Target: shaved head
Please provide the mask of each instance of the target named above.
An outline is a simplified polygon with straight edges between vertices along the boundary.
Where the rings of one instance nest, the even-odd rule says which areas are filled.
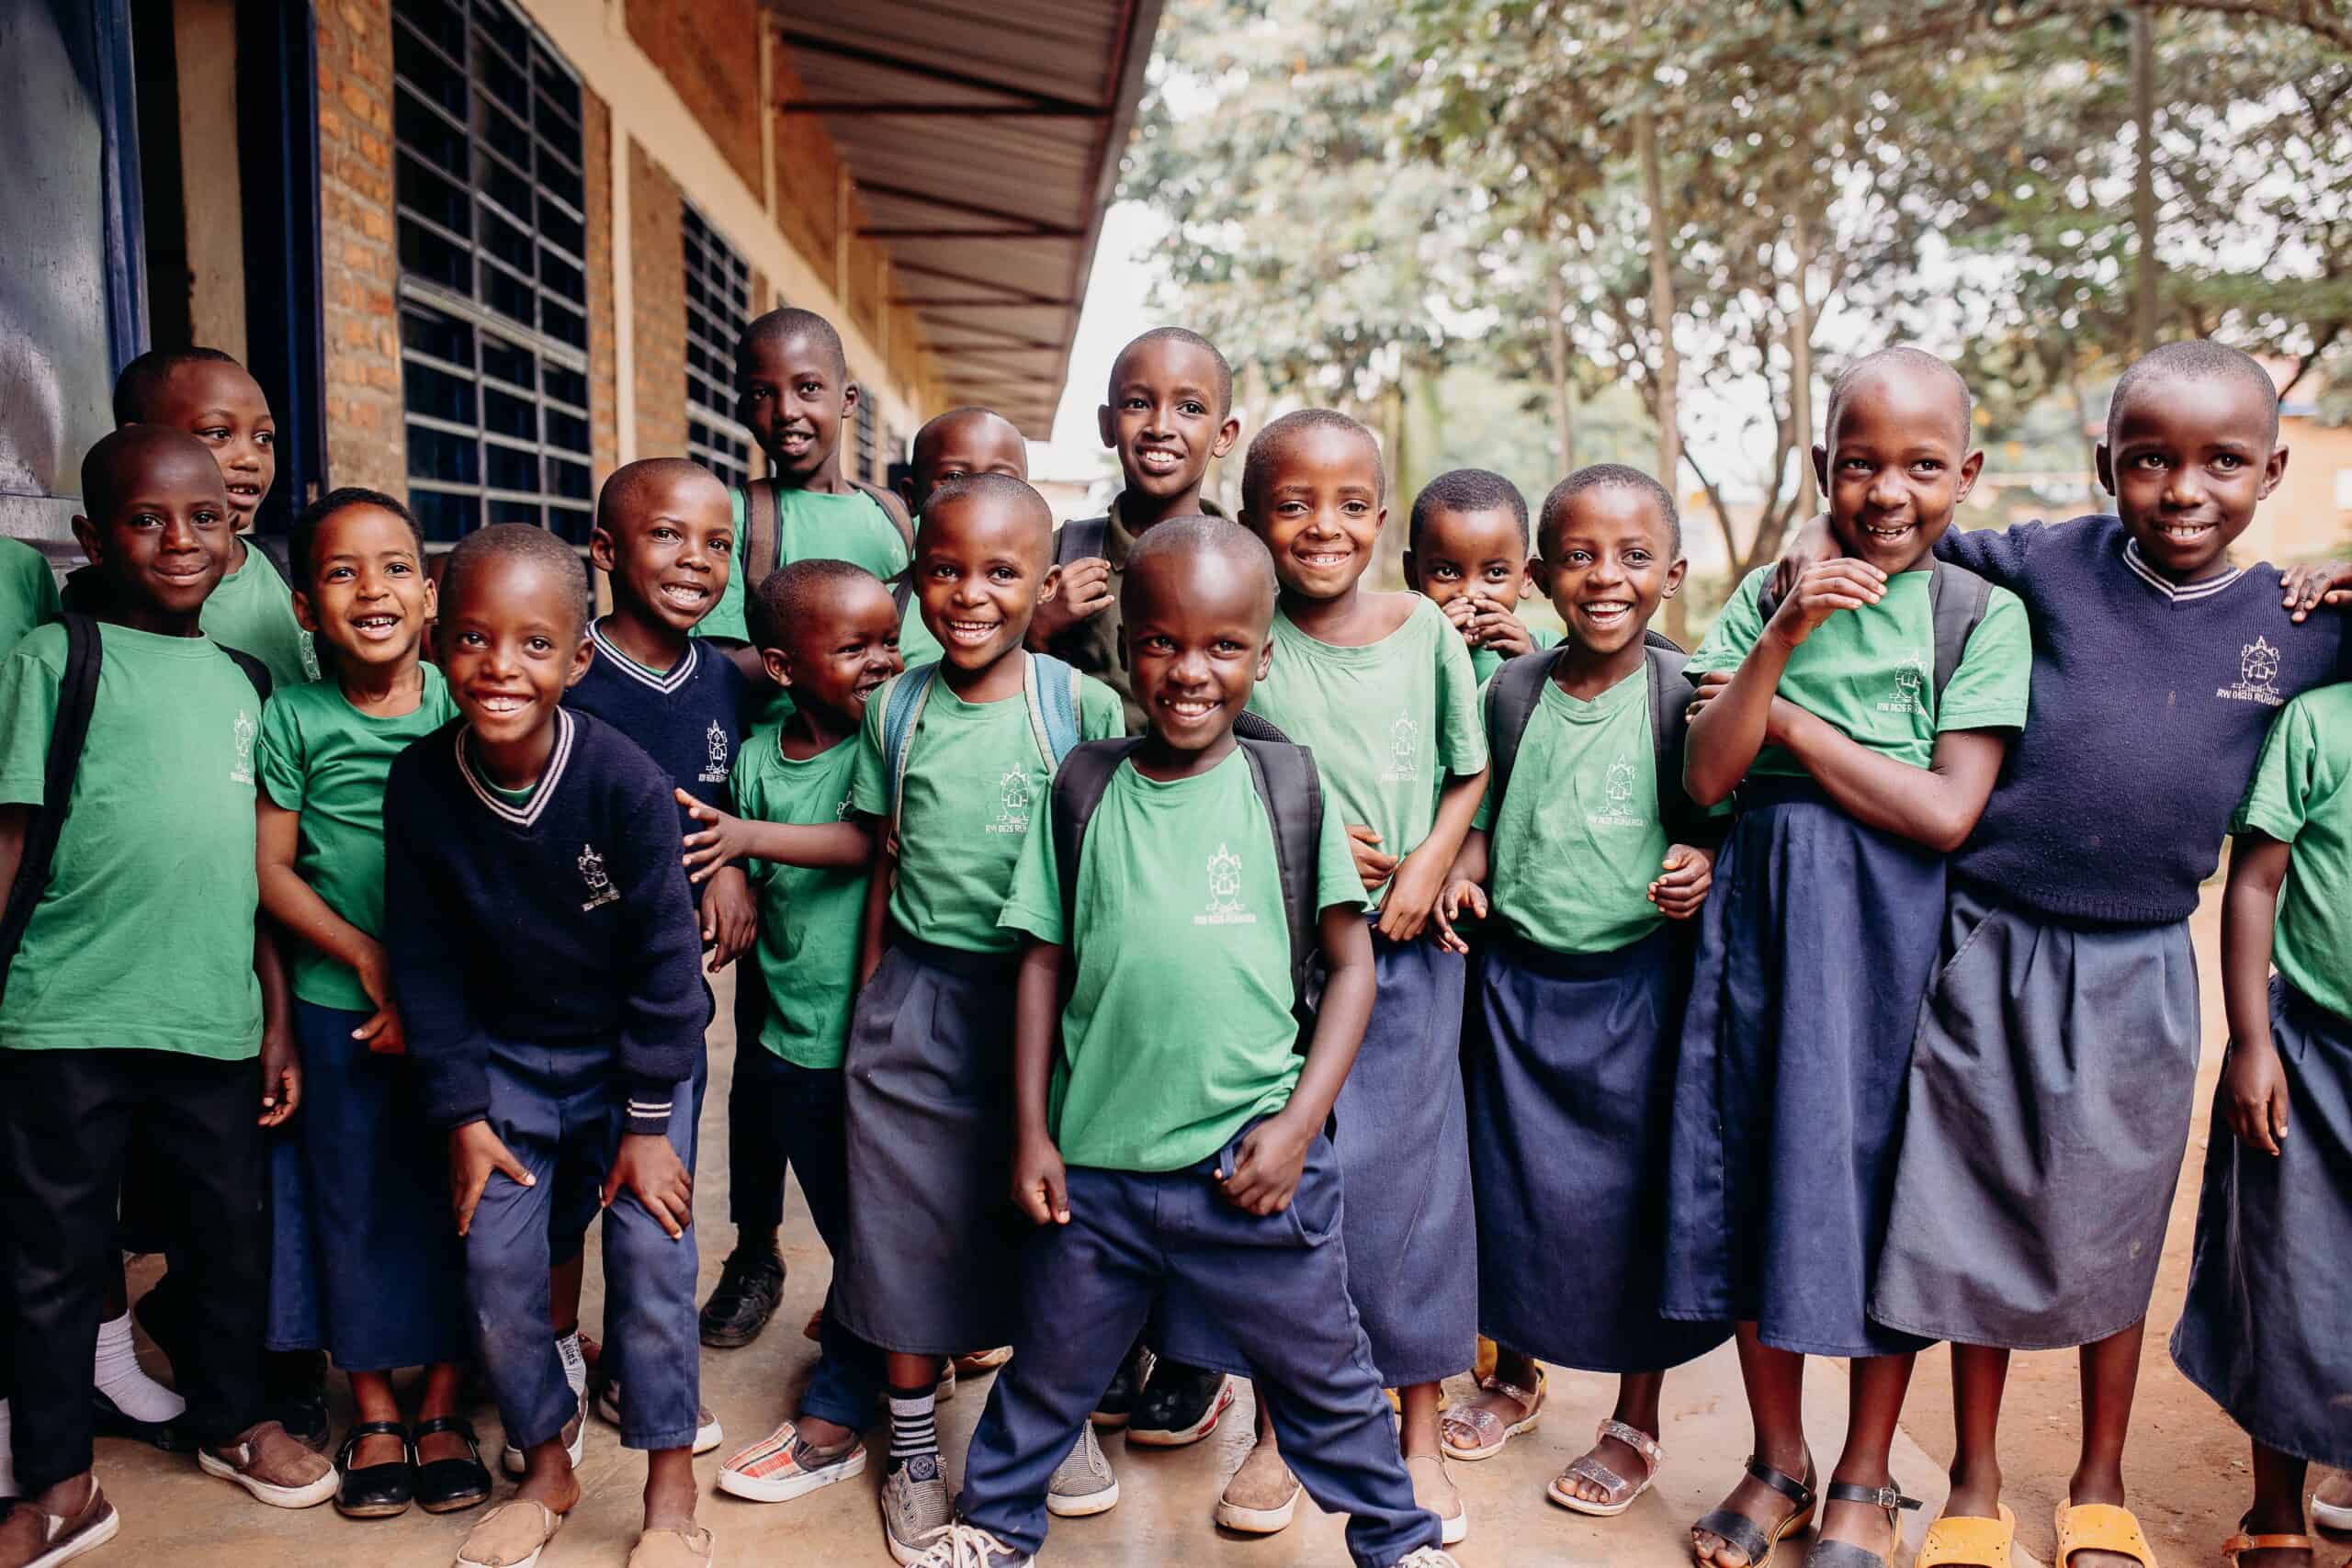
[[[925,423],[916,433],[910,450],[910,462],[920,470],[934,460],[940,446],[953,434],[968,434],[1006,442],[1022,451],[1025,466],[1025,442],[1011,421],[989,408],[976,406],[965,406],[942,412]]]
[[[820,625],[829,611],[845,604],[853,589],[868,587],[888,592],[885,585],[870,572],[854,563],[829,558],[814,558],[796,561],[770,574],[758,587],[752,602],[767,625],[758,628],[754,642],[763,647],[775,647],[803,628]]]
[[[2278,430],[2278,395],[2276,384],[2258,361],[2240,350],[2205,338],[2163,344],[2133,362],[2118,380],[2111,395],[2107,416],[2107,438],[2110,441],[2133,394],[2163,383],[2182,380],[2233,380],[2259,397],[2268,409],[2267,441],[2275,446]]]
[[[622,466],[608,478],[597,497],[594,525],[617,537],[626,525],[641,521],[679,488],[697,484],[710,488],[722,506],[729,504],[726,486],[709,470],[693,460],[678,457],[646,458]]]
[[[797,341],[813,343],[822,350],[840,381],[848,381],[845,351],[838,331],[824,317],[804,309],[786,307],[772,310],[752,321],[742,332],[738,349],[739,370],[755,351],[768,344]]]
[[[1385,504],[1386,476],[1378,440],[1368,427],[1342,412],[1310,407],[1287,413],[1269,423],[1250,443],[1245,461],[1242,486],[1244,508],[1254,512],[1276,476],[1281,462],[1295,439],[1314,431],[1334,431],[1361,438],[1370,454],[1375,479],[1375,498]]]
[[[193,365],[225,365],[243,374],[250,374],[233,356],[217,348],[195,346],[186,348],[152,350],[131,360],[118,376],[112,394],[112,411],[119,425],[154,419],[154,408],[173,374],[184,367]]]
[[[1203,515],[1166,519],[1141,535],[1130,554],[1122,584],[1123,615],[1137,619],[1140,595],[1149,592],[1159,576],[1193,560],[1215,559],[1227,564],[1258,585],[1267,625],[1271,625],[1278,590],[1272,559],[1264,544],[1251,532],[1231,520]]]
[[[956,475],[942,482],[926,502],[919,527],[918,549],[922,533],[929,533],[948,512],[968,506],[1013,519],[1030,535],[1040,560],[1050,559],[1053,525],[1051,508],[1041,495],[1024,481],[988,472]]]
[[[1973,426],[1973,398],[1962,377],[1942,358],[1912,345],[1894,345],[1866,355],[1847,368],[1831,386],[1824,425],[1824,443],[1834,446],[1838,419],[1844,407],[1857,392],[1884,378],[1924,378],[1942,384],[1951,399],[1958,442],[1963,451],[1969,446]]]
[[[1679,510],[1669,491],[1652,476],[1628,465],[1603,463],[1583,467],[1558,483],[1545,497],[1541,509],[1537,533],[1539,551],[1546,560],[1556,560],[1558,536],[1570,505],[1580,495],[1594,490],[1625,490],[1645,495],[1659,513],[1672,557],[1682,553],[1682,535]]]
[[[96,524],[109,520],[141,484],[165,472],[175,480],[189,477],[201,480],[207,468],[226,509],[226,487],[210,449],[195,436],[168,426],[130,423],[104,436],[90,448],[80,468],[84,514]],[[201,457],[202,469],[192,459]]]
[[[580,635],[584,636],[591,613],[590,586],[585,568],[577,551],[548,529],[530,524],[491,525],[466,536],[450,553],[443,574],[441,594],[445,615],[454,619],[471,580],[488,564],[496,561],[524,561],[540,568],[551,575],[575,614]]]
[[[1169,326],[1148,330],[1127,344],[1114,360],[1110,376],[1111,399],[1115,403],[1125,364],[1134,354],[1150,344],[1162,344],[1180,345],[1201,354],[1211,362],[1218,400],[1217,412],[1220,421],[1231,412],[1233,375],[1228,362],[1218,349],[1203,335],[1181,327]]]

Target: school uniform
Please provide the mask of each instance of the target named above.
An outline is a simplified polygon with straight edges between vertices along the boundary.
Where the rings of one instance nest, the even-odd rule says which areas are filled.
[[[862,917],[868,879],[866,868],[808,868],[754,861],[750,873],[761,912],[752,965],[759,976],[760,1012],[749,1032],[739,1034],[730,1111],[730,1199],[738,1229],[770,1228],[782,1224],[784,1168],[794,1170],[821,1240],[837,1260],[843,1248],[848,1211],[843,1061],[856,986]],[[775,734],[755,735],[737,758],[731,787],[741,814],[759,821],[820,825],[848,820],[854,813],[851,782],[859,746],[853,737],[807,760],[786,757]],[[801,1405],[802,1414],[859,1429],[869,1422],[887,1384],[879,1354],[840,1325],[838,1310],[827,1310],[821,1323],[822,1355]],[[755,1191],[745,1190],[746,1154],[754,1148],[775,1171],[775,1180]],[[762,1112],[757,1121],[735,1120],[738,1105]]]
[[[2343,615],[2291,623],[2267,566],[2177,585],[2147,568],[2117,518],[2088,518],[1944,536],[1938,555],[2019,594],[2033,629],[2032,716],[2014,744],[1976,830],[1951,864],[1952,891],[1909,1072],[1907,1121],[1871,1311],[1882,1324],[1931,1337],[2024,1350],[2095,1342],[2140,1321],[2148,1309],[2192,1114],[2201,1027],[2188,923],[2272,716],[2294,694],[2337,677],[2346,645]]]
[[[745,603],[768,573],[804,558],[846,559],[890,584],[907,569],[910,558],[907,536],[878,502],[860,489],[834,495],[785,487],[770,480],[775,513],[775,556],[773,561],[751,561],[752,531],[746,521],[747,491],[740,487],[729,491],[737,543],[735,563],[718,603],[696,626],[698,635],[746,643],[752,641]],[[902,613],[900,651],[906,668],[940,659],[944,650],[922,622],[917,607],[910,600]],[[763,729],[778,726],[792,711],[789,692],[770,689],[753,726]]]
[[[1687,925],[1667,920],[1646,896],[1673,840],[1661,817],[1646,670],[1640,667],[1589,702],[1544,681],[1498,811],[1490,790],[1476,825],[1490,834],[1489,930],[1478,951],[1464,1052],[1477,1233],[1479,1330],[1498,1343],[1560,1366],[1617,1373],[1655,1371],[1689,1361],[1730,1336],[1729,1324],[1677,1322],[1659,1314],[1657,1272],[1648,1266],[1662,1231],[1675,1048],[1691,967]]]
[[[1492,648],[1474,647],[1469,649],[1475,680],[1481,687],[1506,660],[1506,656]],[[1561,634],[1543,627],[1529,627],[1532,651],[1544,651],[1556,647],[1561,641]]]
[[[1125,522],[1125,492],[1114,497],[1102,518],[1066,522],[1056,534],[1056,561],[1063,565],[1088,557],[1079,541],[1100,537],[1099,554],[1108,564],[1109,602],[1101,611],[1067,627],[1048,642],[1048,650],[1081,671],[1103,682],[1120,694],[1128,735],[1141,735],[1147,728],[1147,717],[1136,698],[1121,651],[1123,619],[1120,601],[1125,568],[1138,535]],[[1198,510],[1204,514],[1222,517],[1226,514],[1215,502],[1203,498]]]
[[[1051,1129],[1068,1172],[1071,1222],[1027,1229],[1013,1355],[997,1379],[967,1453],[961,1514],[1026,1554],[1044,1544],[1047,1483],[1123,1360],[1163,1286],[1175,1282],[1227,1328],[1270,1401],[1283,1456],[1319,1506],[1347,1513],[1350,1556],[1370,1568],[1438,1544],[1439,1522],[1415,1505],[1365,1333],[1351,1303],[1341,1183],[1333,1146],[1317,1135],[1287,1212],[1253,1217],[1225,1200],[1216,1179],[1233,1170],[1248,1131],[1288,1104],[1301,1070],[1290,937],[1271,821],[1238,751],[1193,778],[1157,782],[1121,762],[1089,823],[1068,911],[1047,812],[1028,833],[1001,918],[1006,931],[1065,947],[1069,985],[1049,1104]],[[1363,894],[1340,818],[1326,808],[1313,885],[1321,908],[1357,906]]]
[[[2352,1346],[2342,1300],[2343,1260],[2352,1250],[2352,685],[2339,684],[2295,698],[2275,723],[2232,827],[2288,843],[2290,862],[2277,909],[2270,995],[2271,1038],[2287,1081],[2289,1129],[2275,1157],[2245,1145],[2229,1127],[2226,1084],[2216,1087],[2185,1310],[2170,1343],[2175,1363],[2257,1442],[2317,1464],[2352,1469]]]
[[[254,746],[263,706],[245,673],[208,638],[163,637],[107,623],[97,626],[101,660],[94,713],[50,877],[14,958],[0,1007],[0,1205],[10,1213],[14,1437],[18,1489],[28,1496],[90,1467],[93,1359],[127,1150],[144,1145],[169,1178],[171,1270],[184,1284],[191,1335],[206,1350],[179,1374],[198,1439],[223,1443],[258,1420],[268,1244],[258,1110],[262,1001],[253,959],[258,894],[254,866]],[[43,804],[46,756],[66,658],[65,628],[52,624],[28,634],[0,667],[0,802]],[[168,831],[158,816],[159,789],[168,795]]]
[[[666,1135],[684,1162],[693,1160],[692,1088],[709,1010],[668,776],[621,733],[592,716],[559,707],[553,748],[540,780],[526,792],[502,790],[474,764],[469,727],[459,718],[413,744],[393,762],[385,795],[385,943],[429,1119],[442,1130],[486,1121],[537,1182],[491,1176],[466,1239],[467,1295],[481,1353],[511,1444],[526,1449],[555,1437],[578,1409],[548,1325],[547,1284],[553,1238],[584,1232],[623,1134]],[[628,1448],[666,1449],[690,1445],[698,1424],[695,1229],[676,1240],[626,1190],[602,1213],[609,1371],[628,1391],[620,1435]]]
[[[868,817],[896,817],[897,872],[888,912],[894,931],[877,968],[856,998],[845,1055],[849,1214],[831,1298],[848,1329],[888,1351],[946,1356],[1009,1342],[1015,1298],[1003,1275],[1019,1237],[1019,1219],[1008,1200],[1012,1128],[1010,1085],[1016,935],[996,925],[1024,835],[1045,805],[1053,765],[1042,752],[1024,695],[972,705],[934,678],[908,746],[903,776],[893,788],[883,720],[902,674],[869,698],[852,773],[853,808]],[[1080,739],[1106,739],[1122,731],[1116,694],[1098,682],[1083,680],[1077,713]]]
[[[1476,1354],[1476,1312],[1475,1220],[1459,1051],[1467,974],[1462,956],[1443,951],[1430,936],[1396,943],[1374,932],[1377,996],[1363,1045],[1335,1108],[1339,1163],[1356,1201],[1347,1208],[1347,1252],[1353,1264],[1355,1299],[1383,1376],[1392,1387],[1432,1382],[1469,1369]],[[1434,604],[1418,597],[1404,626],[1366,648],[1334,647],[1309,637],[1278,611],[1273,623],[1274,662],[1249,705],[1314,752],[1326,793],[1326,811],[1341,824],[1370,825],[1400,858],[1428,838],[1447,778],[1481,772],[1487,759],[1468,649]],[[1167,1348],[1183,1361],[1216,1368],[1231,1360],[1210,1341],[1188,1352],[1189,1332],[1172,1299]],[[1367,899],[1374,920],[1385,885]]]
[[[1681,1037],[1673,1102],[1662,1312],[1698,1322],[1756,1320],[1763,1343],[1790,1352],[1849,1357],[1907,1352],[1922,1341],[1871,1321],[1866,1305],[1885,1229],[1906,1068],[1945,907],[1945,857],[1923,845],[1863,825],[1837,807],[1785,750],[1765,746],[1736,794],[1734,824],[1715,866]],[[1934,691],[1929,570],[1896,573],[1879,604],[1830,616],[1791,657],[1778,694],[1829,721],[1860,744],[1923,770],[1946,730],[2013,729],[2025,723],[2030,646],[2024,613],[2015,596],[1996,589],[1944,692]],[[1764,631],[1758,600],[1769,569],[1745,579],[1688,666],[1690,675],[1736,669]]]
[[[0,658],[5,658],[28,631],[59,618],[62,607],[57,581],[40,551],[15,537],[0,537]]]
[[[377,1010],[353,969],[322,950],[289,940],[288,960],[304,1072],[303,1105],[292,1130],[307,1179],[308,1215],[276,1212],[273,1298],[284,1280],[311,1278],[288,1248],[298,1242],[317,1261],[319,1341],[346,1371],[376,1371],[454,1360],[463,1354],[462,1252],[447,1217],[447,1146],[424,1110],[416,1073],[407,1057],[377,1055],[352,1035]],[[447,725],[458,714],[438,669],[424,663],[419,704],[409,715],[381,717],[357,711],[334,681],[277,692],[265,710],[256,754],[261,785],[278,807],[300,814],[295,872],[334,912],[367,935],[381,936],[384,901],[383,795],[392,760],[409,745]]]

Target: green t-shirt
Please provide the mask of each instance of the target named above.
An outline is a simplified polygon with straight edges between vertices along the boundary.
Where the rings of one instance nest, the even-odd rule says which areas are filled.
[[[910,558],[905,537],[878,503],[860,490],[836,495],[777,487],[780,523],[776,568],[808,558],[843,559],[862,567],[888,583],[905,569]],[[730,496],[736,541],[735,560],[718,601],[694,629],[698,636],[750,641],[743,604],[754,570],[763,576],[769,569],[764,562],[755,569],[750,561],[751,532],[745,522],[746,491],[737,488]],[[919,661],[909,652],[908,663]]]
[[[1505,656],[1489,648],[1480,647],[1469,649],[1476,680],[1482,686],[1506,660]],[[1555,647],[1561,640],[1560,633],[1541,626],[1529,628],[1532,649],[1539,651]]]
[[[1256,685],[1248,705],[1314,751],[1329,802],[1341,825],[1367,825],[1382,835],[1382,849],[1401,858],[1419,845],[1434,826],[1438,798],[1449,776],[1476,774],[1488,761],[1468,647],[1433,603],[1418,596],[1407,622],[1381,640],[1365,647],[1333,647],[1306,635],[1278,610],[1272,624],[1274,652],[1268,677]],[[1377,904],[1385,885],[1366,902]]]
[[[205,603],[200,616],[201,630],[214,641],[254,656],[268,668],[276,690],[317,681],[320,671],[311,634],[303,629],[294,616],[291,592],[273,564],[258,547],[246,541],[244,564],[221,579]]]
[[[2023,728],[2027,715],[2032,647],[2025,610],[2015,594],[1996,587],[1939,704],[1934,688],[1934,637],[1928,590],[1931,570],[1922,569],[1894,575],[1879,604],[1833,613],[1796,650],[1786,666],[1777,694],[1833,724],[1854,741],[1917,768],[1929,766],[1938,736],[1947,730]],[[1688,675],[1735,671],[1763,635],[1758,599],[1773,569],[1764,566],[1742,581],[1688,665]],[[1783,748],[1767,745],[1749,770],[1756,774],[1803,775],[1805,769]]]
[[[2310,690],[2289,703],[2272,724],[2233,830],[2255,830],[2290,845],[2290,863],[2277,913],[2272,961],[2291,986],[2339,1018],[2352,1019],[2352,682]]]
[[[100,673],[91,724],[52,868],[13,963],[0,1012],[0,1049],[157,1049],[224,1061],[256,1055],[263,1018],[254,964],[256,909],[254,750],[263,705],[244,672],[207,637],[169,637],[102,623]],[[0,802],[43,805],[46,758],[67,650],[62,625],[30,632],[0,667]]]
[[[28,631],[57,619],[62,612],[58,582],[40,550],[13,537],[0,537],[0,658],[4,658]]]
[[[898,830],[899,863],[888,910],[899,931],[921,942],[970,952],[1011,952],[1020,944],[1015,934],[999,928],[998,919],[1035,805],[1042,807],[1051,772],[1033,731],[1027,700],[1021,694],[989,704],[967,704],[934,677],[909,747]],[[899,676],[868,699],[854,771],[853,804],[859,813],[886,818],[891,814],[892,783],[882,741],[884,716]],[[1082,682],[1079,717],[1081,739],[1105,739],[1124,734],[1124,716],[1116,693],[1088,676]]]
[[[1665,918],[1647,896],[1648,885],[1661,874],[1669,840],[1657,810],[1657,763],[1645,665],[1588,702],[1570,695],[1547,679],[1523,732],[1498,829],[1490,788],[1475,823],[1491,834],[1488,888],[1495,914],[1520,935],[1555,953],[1610,952],[1648,935]],[[1710,815],[1728,813],[1728,801]]]
[[[1247,1122],[1285,1105],[1301,1072],[1288,930],[1270,819],[1254,786],[1248,759],[1237,750],[1204,773],[1179,781],[1151,781],[1126,762],[1116,770],[1089,826],[1074,893],[1074,931],[1066,929],[1049,814],[1035,813],[1001,920],[1006,928],[1070,948],[1071,981],[1048,1111],[1062,1158],[1074,1165],[1139,1172],[1179,1169],[1211,1156]],[[1320,908],[1358,906],[1363,893],[1340,821],[1325,811],[1316,885]]]
[[[768,1052],[806,1069],[833,1069],[842,1066],[856,982],[860,926],[868,877],[865,868],[813,869],[754,861],[750,874],[761,906],[756,954],[769,1001],[758,1041]],[[820,825],[847,820],[854,813],[850,789],[859,744],[852,738],[807,761],[786,758],[775,736],[763,736],[739,748],[731,784],[737,811],[744,818],[768,822]]]
[[[439,670],[428,663],[421,665],[424,684],[418,706],[411,714],[386,718],[356,710],[334,679],[275,691],[263,714],[257,754],[260,783],[277,807],[300,814],[296,873],[338,916],[369,937],[381,932],[384,892],[383,797],[391,761],[411,743],[435,731],[458,715]],[[295,997],[314,1006],[370,1013],[375,1009],[352,968],[322,951],[300,942],[292,953],[290,983]]]

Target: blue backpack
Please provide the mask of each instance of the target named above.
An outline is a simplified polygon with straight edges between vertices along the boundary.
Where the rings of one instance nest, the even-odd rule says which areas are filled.
[[[1080,741],[1080,672],[1051,655],[1029,653],[1025,660],[1022,687],[1035,740],[1050,776]],[[931,662],[905,671],[891,684],[884,708],[882,745],[890,782],[890,830],[895,840],[911,742],[936,677],[937,664]]]

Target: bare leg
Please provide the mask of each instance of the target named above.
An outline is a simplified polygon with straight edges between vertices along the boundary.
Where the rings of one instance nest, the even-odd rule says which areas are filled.
[[[1440,1456],[1438,1425],[1442,1391],[1440,1383],[1430,1382],[1408,1386],[1399,1390],[1402,1413],[1399,1439],[1400,1453],[1407,1458]]]
[[[439,1363],[427,1368],[424,1386],[418,1408],[419,1421],[458,1416],[464,1370],[457,1363]],[[452,1432],[438,1432],[419,1438],[419,1460],[423,1462],[469,1458],[469,1451],[461,1436]]]
[[[1623,1375],[1612,1418],[1657,1439],[1661,1428],[1660,1404],[1666,1373],[1654,1371]],[[1650,1474],[1649,1461],[1638,1450],[1615,1437],[1604,1437],[1597,1442],[1589,1456],[1611,1473],[1637,1484]],[[1618,1500],[1600,1482],[1583,1476],[1563,1474],[1562,1479],[1575,1495],[1589,1503],[1605,1506]]]
[[[2144,1332],[2144,1320],[2104,1339],[2082,1347],[2079,1353],[2084,1423],[2081,1453],[2070,1484],[2070,1501],[2075,1504],[2125,1504],[2121,1461],[2134,1400]],[[2074,1554],[2070,1568],[2135,1568],[2128,1554],[2084,1550]]]
[[[526,1472],[514,1495],[519,1499],[537,1502],[558,1515],[568,1514],[579,1502],[582,1492],[571,1466],[563,1435],[560,1431],[555,1437],[525,1451]]]
[[[1736,1338],[1743,1382],[1751,1412],[1753,1452],[1759,1461],[1795,1479],[1810,1481],[1812,1471],[1801,1422],[1804,1357],[1762,1346],[1753,1321],[1737,1325]],[[1788,1497],[1745,1474],[1725,1498],[1724,1506],[1760,1523],[1768,1531],[1791,1516],[1794,1508]],[[1748,1568],[1746,1554],[1713,1534],[1692,1530],[1694,1559],[1715,1568]]]
[[[580,1326],[581,1306],[584,1278],[584,1253],[550,1269],[550,1319],[557,1338],[577,1332]]]
[[[348,1375],[357,1418],[362,1422],[400,1422],[401,1413],[389,1371],[353,1371]],[[352,1453],[350,1463],[356,1468],[401,1462],[406,1456],[405,1445],[399,1437],[375,1434],[362,1438]]]
[[[2003,1477],[1997,1455],[1997,1429],[2011,1353],[2001,1348],[1954,1344],[1951,1347],[1957,1446],[1950,1473],[1951,1492],[1944,1511],[1953,1516],[1997,1519]]]
[[[1890,1484],[1891,1449],[1916,1357],[1906,1354],[1854,1359],[1850,1365],[1849,1414],[1846,1441],[1832,1477],[1838,1482],[1874,1488]],[[1886,1512],[1871,1504],[1832,1501],[1824,1504],[1819,1539],[1846,1541],[1880,1553],[1891,1562],[1899,1542],[1899,1526],[1891,1529]]]
[[[2243,1526],[2249,1534],[2305,1534],[2303,1491],[2308,1468],[2305,1461],[2255,1443],[2253,1447],[2254,1500]],[[2240,1561],[2241,1568],[2311,1568],[2314,1554],[2307,1551],[2267,1550],[2245,1552]]]
[[[644,1491],[645,1529],[694,1530],[697,1493],[692,1462],[691,1446],[649,1451],[647,1479]]]

